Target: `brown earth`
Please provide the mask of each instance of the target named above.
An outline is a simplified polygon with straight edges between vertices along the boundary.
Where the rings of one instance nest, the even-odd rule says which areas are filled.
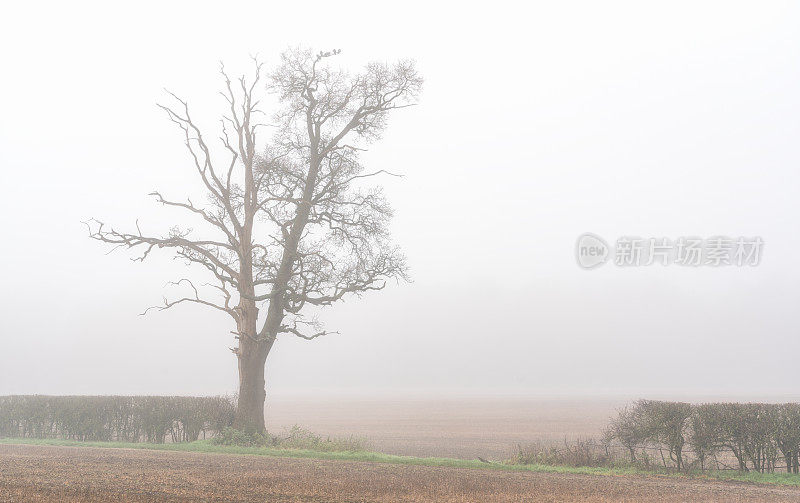
[[[505,459],[512,455],[517,444],[540,443],[557,443],[582,437],[597,437],[626,400],[619,398],[574,398],[570,399],[503,397],[403,397],[391,399],[376,397],[352,397],[290,396],[292,397],[269,397],[266,412],[268,429],[277,434],[296,424],[322,435],[343,436],[356,435],[367,439],[372,450],[401,455],[450,457],[474,459],[479,456],[490,459]]]
[[[617,477],[535,473],[395,465],[361,462],[269,458],[231,455],[109,449],[0,445],[0,502],[68,503],[125,502],[379,502],[636,502],[800,502],[800,489],[714,481],[634,476]]]

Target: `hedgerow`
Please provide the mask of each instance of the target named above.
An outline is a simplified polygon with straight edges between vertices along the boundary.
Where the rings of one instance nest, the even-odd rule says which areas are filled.
[[[229,397],[132,396],[17,396],[0,396],[0,437],[25,438],[57,438],[82,441],[112,441],[157,443],[172,442],[190,442],[218,434],[233,423],[234,403]]]
[[[640,400],[619,412],[606,430],[605,439],[607,444],[613,441],[619,442],[628,454],[629,462],[647,465],[654,463],[683,470],[700,469],[733,469],[743,471],[772,472],[781,469],[793,474],[800,472],[800,403],[775,404],[755,403],[710,403],[695,405],[678,402]],[[655,452],[661,457],[660,462],[655,456]]]

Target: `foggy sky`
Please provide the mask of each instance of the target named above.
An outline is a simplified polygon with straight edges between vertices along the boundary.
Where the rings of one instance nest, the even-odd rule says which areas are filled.
[[[414,281],[332,307],[323,314],[328,328],[341,334],[310,342],[281,336],[268,360],[268,392],[462,392],[543,394],[786,393],[797,391],[800,217],[800,10],[796,3],[676,2],[646,7],[640,3],[541,3],[527,10],[514,3],[492,2],[480,7],[438,7],[432,2],[390,4],[328,2],[201,6],[196,3],[72,4],[6,6],[0,24],[3,64],[0,98],[0,159],[4,188],[0,203],[3,247],[0,334],[0,393],[212,394],[236,391],[237,376],[229,318],[194,305],[138,316],[168,293],[163,284],[191,273],[161,252],[142,265],[89,239],[81,221],[95,216],[125,229],[162,230],[188,219],[158,207],[147,194],[156,189],[175,200],[197,193],[196,181],[178,132],[157,107],[165,87],[187,99],[213,138],[221,106],[217,65],[221,59],[232,73],[246,72],[248,55],[258,53],[271,66],[289,45],[343,50],[340,64],[354,70],[370,60],[416,59],[426,82],[420,105],[394,114],[386,134],[366,155],[366,166],[405,174],[385,182],[395,213],[393,238],[406,252]],[[761,266],[751,268],[605,267],[585,272],[575,264],[574,240],[585,231],[605,237],[760,236],[766,241]]]

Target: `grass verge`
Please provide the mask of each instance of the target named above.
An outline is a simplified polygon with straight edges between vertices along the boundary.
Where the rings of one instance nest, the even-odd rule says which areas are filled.
[[[614,476],[634,475],[676,477],[734,481],[762,484],[773,484],[800,487],[800,475],[784,473],[729,472],[681,473],[662,473],[631,467],[578,467],[532,464],[487,463],[476,460],[449,458],[402,456],[366,451],[319,451],[315,450],[262,447],[247,447],[216,445],[207,440],[185,443],[163,444],[113,442],[85,442],[56,439],[0,438],[0,444],[11,445],[15,444],[30,445],[132,449],[220,454],[250,455],[283,458],[298,458],[357,461],[404,465],[465,468],[491,470],[557,473]]]

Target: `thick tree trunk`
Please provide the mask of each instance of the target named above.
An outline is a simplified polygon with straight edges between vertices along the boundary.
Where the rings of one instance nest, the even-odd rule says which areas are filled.
[[[240,294],[242,296],[236,309],[239,314],[239,318],[237,323],[239,344],[235,351],[238,359],[239,383],[237,406],[233,427],[238,430],[248,433],[266,433],[264,412],[266,395],[265,376],[265,362],[275,338],[266,339],[258,337],[257,329],[258,309],[253,299],[254,293],[252,275],[252,265],[250,260],[244,259],[240,281],[246,286]],[[251,252],[247,251],[243,255],[248,258]]]
[[[269,348],[265,343],[248,342],[240,344],[240,351],[238,357],[239,379],[239,393],[234,424],[234,428],[250,433],[265,433],[265,418],[264,414],[266,393],[265,384],[265,363]]]

